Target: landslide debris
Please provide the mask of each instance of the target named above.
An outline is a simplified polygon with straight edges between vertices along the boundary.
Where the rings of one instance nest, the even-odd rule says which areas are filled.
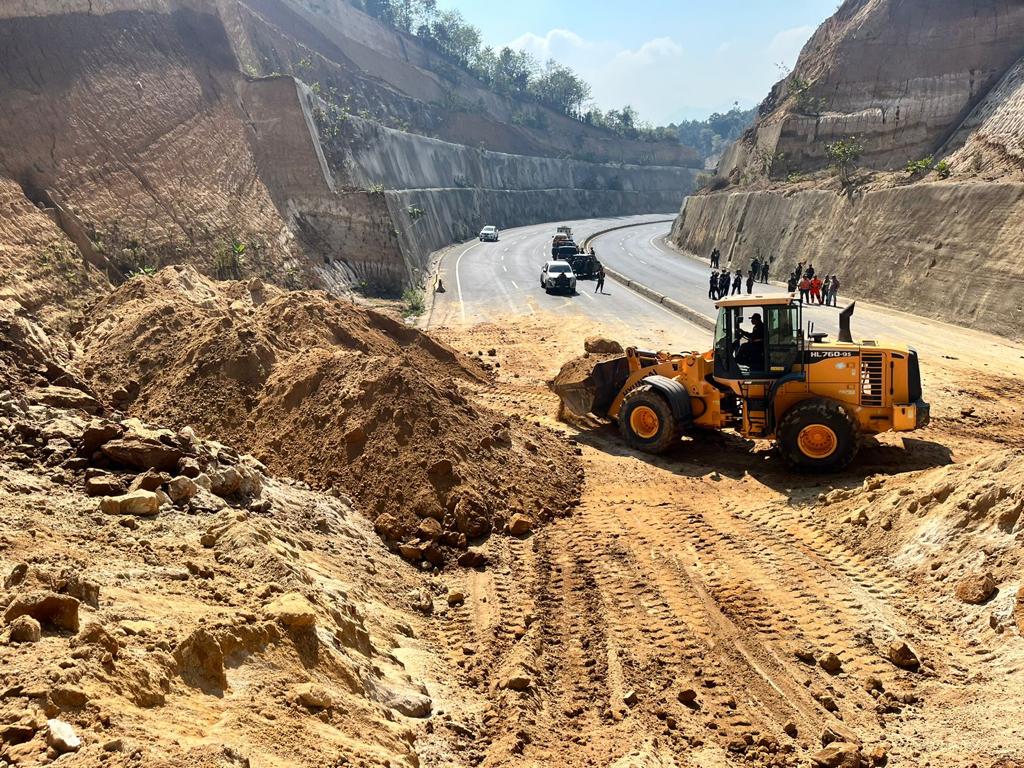
[[[223,436],[259,457],[272,471],[300,479],[312,486],[351,494],[382,536],[407,559],[442,566],[447,548],[464,549],[521,516],[531,525],[566,513],[578,498],[581,471],[572,444],[522,419],[492,412],[470,402],[461,389],[487,382],[481,370],[448,347],[390,317],[355,307],[321,292],[284,292],[260,282],[213,283],[189,267],[172,267],[151,278],[130,280],[94,306],[82,337],[82,373],[103,399],[135,416],[176,426],[193,425],[203,434]]]
[[[591,413],[603,415],[628,377],[628,364],[618,343],[602,339],[586,339],[584,354],[565,363],[550,384],[550,388],[561,400],[562,412],[566,411],[578,417],[583,417]]]
[[[907,475],[868,477],[860,487],[832,490],[819,496],[818,512],[829,521],[831,529],[858,548],[889,559],[910,578],[945,597],[954,613],[967,615],[982,608],[994,608],[996,625],[1012,625],[1010,604],[1000,605],[999,596],[1018,583],[1024,557],[1019,542],[1024,529],[1024,454],[1019,450],[1000,450],[964,462]]]
[[[425,718],[434,708],[426,688],[407,674],[392,653],[401,636],[412,636],[417,619],[407,595],[424,586],[396,564],[348,502],[270,477],[262,463],[222,443],[199,439],[189,427],[170,431],[133,418],[50,403],[46,397],[24,397],[0,391],[0,766],[38,766],[75,751],[74,765],[215,766],[365,764],[417,764],[415,737],[403,718]],[[48,387],[27,381],[29,393],[46,394]]]

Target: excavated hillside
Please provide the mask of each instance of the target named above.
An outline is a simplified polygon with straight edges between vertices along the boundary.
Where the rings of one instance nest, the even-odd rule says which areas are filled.
[[[252,453],[274,471],[292,476],[320,489],[343,488],[375,522],[378,533],[410,560],[440,565],[482,542],[492,531],[534,528],[537,523],[568,514],[578,498],[581,471],[571,446],[531,423],[474,406],[460,389],[487,381],[481,368],[442,344],[386,315],[360,309],[322,293],[284,292],[260,282],[216,284],[187,266],[166,269],[153,278],[128,281],[90,310],[91,321],[81,337],[81,371],[101,397],[134,415],[224,438]]]
[[[43,0],[29,0],[0,7],[0,97],[6,108],[0,116],[0,204],[11,213],[0,222],[1,291],[20,294],[35,309],[39,296],[65,294],[67,306],[131,275],[185,262],[223,280],[258,276],[277,285],[347,290],[354,286],[396,295],[422,279],[431,251],[469,236],[487,222],[507,227],[550,219],[554,210],[568,218],[674,210],[697,174],[681,153],[652,157],[637,143],[622,142],[563,118],[549,134],[509,126],[517,105],[506,103],[458,70],[447,81],[432,72],[443,67],[438,57],[344,3],[328,3],[315,12],[296,0],[71,0],[57,5]],[[443,129],[474,122],[445,104],[445,93],[457,96],[454,103],[490,104],[478,133]],[[616,165],[562,160],[571,127],[593,144],[588,157],[605,157]],[[75,273],[71,285],[55,276],[54,264]]]
[[[1016,2],[893,0],[849,0],[820,28],[805,47],[792,75],[776,86],[761,107],[758,123],[723,157],[716,189],[687,199],[673,230],[673,242],[687,250],[705,255],[718,246],[727,261],[744,268],[756,256],[773,258],[778,279],[799,262],[814,263],[821,272],[840,274],[844,293],[948,321],[1018,337],[1024,335],[1024,284],[1022,273],[1024,170],[1019,149],[1024,138],[1021,86],[1024,63],[1024,6]],[[828,158],[828,147],[839,140],[856,147],[854,163],[844,173]]]

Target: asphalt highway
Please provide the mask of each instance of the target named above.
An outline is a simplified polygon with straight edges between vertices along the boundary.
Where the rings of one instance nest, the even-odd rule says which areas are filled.
[[[606,282],[603,294],[595,294],[595,280],[579,281],[576,294],[572,296],[547,294],[540,285],[540,273],[544,262],[550,258],[551,241],[557,227],[563,224],[572,227],[579,243],[591,234],[612,227],[670,218],[663,214],[610,219],[551,223],[503,231],[498,243],[471,242],[451,248],[443,258],[440,270],[445,292],[436,294],[428,327],[450,326],[502,321],[511,317],[544,313],[569,316],[582,316],[606,323],[610,320],[620,320],[624,327],[636,331],[669,331],[673,336],[694,344],[709,336],[705,330],[686,321],[666,308],[610,280]],[[663,231],[670,225],[661,224]]]
[[[594,294],[595,281],[580,281],[575,296],[549,295],[540,287],[540,270],[550,255],[550,243],[558,225],[572,226],[578,243],[597,232],[625,225],[638,225],[605,234],[592,241],[599,259],[607,266],[711,319],[718,313],[708,295],[709,263],[705,254],[702,258],[678,252],[664,241],[671,227],[665,214],[544,224],[503,231],[498,243],[471,242],[452,247],[443,257],[439,271],[446,290],[436,295],[428,327],[468,325],[542,313],[617,323],[623,332],[622,339],[629,339],[628,332],[660,331],[679,341],[675,350],[707,349],[712,341],[709,331],[680,317],[663,306],[609,279],[604,294]],[[1023,347],[1003,338],[859,301],[852,323],[853,338],[908,344],[931,356],[956,355],[958,350],[990,358],[994,365],[1007,354],[1020,355]],[[838,312],[851,300],[840,290],[839,307],[806,307],[804,320],[834,340],[838,332]],[[754,295],[775,295],[785,292],[783,284],[755,284]],[[747,263],[738,265],[746,273]]]
[[[683,253],[664,242],[671,225],[653,224],[616,231],[596,239],[593,244],[600,260],[606,265],[713,320],[717,314],[714,301],[708,298],[708,278],[711,272],[707,253],[702,258]],[[933,355],[953,355],[965,345],[973,352],[983,349],[1000,355],[1020,347],[999,337],[865,302],[858,300],[852,322],[854,340],[866,339],[909,345]],[[828,340],[835,340],[839,332],[839,312],[853,300],[840,289],[837,307],[807,306],[804,312],[804,325],[813,322],[815,331],[829,333]],[[785,286],[777,282],[766,284],[755,283],[752,295],[779,295],[786,292]],[[745,276],[750,263],[732,265],[733,272],[739,267]],[[782,279],[785,275],[772,273],[773,282]],[[830,265],[815,265],[828,271]],[[747,295],[744,277],[743,296]]]

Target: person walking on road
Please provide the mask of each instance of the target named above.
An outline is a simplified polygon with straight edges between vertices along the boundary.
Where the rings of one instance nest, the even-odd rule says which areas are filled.
[[[810,279],[805,276],[799,281],[798,285],[801,302],[805,304],[808,303],[811,284]]]
[[[759,277],[761,270],[761,262],[759,257],[755,257],[751,265],[750,272],[757,277]]]
[[[789,279],[787,283],[787,290],[790,294],[797,292],[798,279],[796,275],[790,275]]]
[[[719,288],[719,274],[717,270],[714,270],[711,274],[709,280],[709,286],[708,299],[717,300]]]
[[[730,276],[729,270],[722,270],[719,276],[719,285],[718,298],[720,299],[729,296]]]
[[[599,266],[597,274],[597,281],[595,290],[595,294],[596,293],[600,292],[603,296],[604,292],[605,279],[606,275],[603,266]]]
[[[742,288],[743,276],[741,270],[737,269],[734,276],[732,284],[732,295],[742,294]]]
[[[710,258],[710,266],[714,269],[718,269],[720,265],[720,252],[718,248],[714,247],[711,253]]]
[[[752,294],[753,288],[755,281],[755,273],[753,270],[749,270],[747,275],[746,282],[746,291],[748,295]]]
[[[762,266],[760,278],[762,284],[767,284],[769,280],[770,263],[769,261],[765,261]]]

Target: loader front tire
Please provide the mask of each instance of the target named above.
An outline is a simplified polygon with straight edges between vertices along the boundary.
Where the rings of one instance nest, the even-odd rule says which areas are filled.
[[[785,461],[791,468],[808,473],[827,473],[840,471],[850,464],[858,450],[858,437],[856,424],[851,415],[838,403],[825,399],[814,399],[801,402],[788,411],[782,419],[777,432],[778,447]]]
[[[624,441],[632,448],[652,454],[660,454],[665,452],[677,443],[681,435],[680,426],[667,400],[650,386],[646,385],[635,389],[626,396],[618,415],[618,425]]]

